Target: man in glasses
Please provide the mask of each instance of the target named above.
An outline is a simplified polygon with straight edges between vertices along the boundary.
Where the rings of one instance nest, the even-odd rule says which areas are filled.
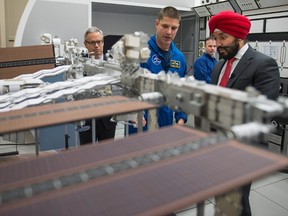
[[[95,27],[91,27],[86,30],[86,31],[84,35],[84,44],[85,46],[88,50],[88,56],[89,56],[95,59],[95,61],[101,61],[105,60],[103,54],[104,41],[104,37],[103,33],[99,28]],[[105,117],[96,119],[96,140],[100,141],[105,139],[114,138],[115,135],[116,123],[110,121],[111,117],[112,116],[107,116],[109,117]],[[80,140],[80,144],[82,145],[83,144],[92,143],[92,121],[90,120],[86,120],[85,124],[91,128],[85,131],[79,132]],[[111,87],[110,89],[110,95],[111,93]]]
[[[104,38],[103,33],[99,28],[95,27],[91,27],[87,29],[84,35],[84,40],[85,38],[84,44],[87,49],[88,49],[89,55],[90,56],[94,56],[95,58],[96,59],[103,60],[103,56]]]

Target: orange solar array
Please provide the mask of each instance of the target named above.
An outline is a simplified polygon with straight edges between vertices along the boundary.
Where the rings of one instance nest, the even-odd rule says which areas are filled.
[[[23,74],[28,74],[36,72],[42,69],[50,69],[55,67],[56,62],[54,54],[54,50],[53,45],[36,45],[32,46],[12,47],[0,48],[0,79],[10,79]]]
[[[48,126],[94,118],[105,116],[111,116],[111,115],[138,111],[157,107],[157,105],[148,104],[148,103],[133,99],[121,96],[113,96],[109,97],[105,97],[97,98],[75,101],[29,107],[22,109],[6,112],[0,112],[0,133],[12,132]]]
[[[38,215],[67,215],[71,216],[86,215],[116,216],[139,215],[166,215],[173,211],[178,210],[216,195],[224,193],[277,170],[287,167],[288,161],[286,157],[253,147],[242,144],[237,141],[187,128],[178,126],[163,128],[153,132],[142,133],[123,139],[112,141],[107,141],[97,144],[65,151],[58,154],[26,160],[16,161],[0,164],[0,172],[5,174],[0,176],[0,216],[21,215],[27,215],[31,216]]]

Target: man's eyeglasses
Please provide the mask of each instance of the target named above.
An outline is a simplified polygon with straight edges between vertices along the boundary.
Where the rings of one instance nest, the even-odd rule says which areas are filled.
[[[85,42],[90,45],[96,46],[94,45],[98,44],[96,45],[101,46],[104,44],[103,40],[97,41],[88,41],[86,40]]]

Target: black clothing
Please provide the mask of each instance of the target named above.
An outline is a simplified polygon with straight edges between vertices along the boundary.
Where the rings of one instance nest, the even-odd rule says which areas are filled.
[[[110,115],[109,117],[105,117],[97,119],[96,120],[96,140],[101,141],[107,139],[114,138],[115,134],[116,127],[116,123],[110,121],[111,117]],[[86,131],[80,132],[79,131],[80,145],[92,143],[92,120],[86,120],[86,126],[90,126],[90,129]]]

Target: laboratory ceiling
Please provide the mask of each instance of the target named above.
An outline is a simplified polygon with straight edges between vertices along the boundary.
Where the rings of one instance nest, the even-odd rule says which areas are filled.
[[[92,11],[95,12],[100,12],[115,13],[128,14],[147,15],[157,16],[159,12],[159,8],[151,7],[126,5],[113,4],[109,3],[105,3],[93,2],[92,5]],[[188,10],[180,10],[181,14],[185,14],[190,12],[192,11],[191,8],[186,9]]]
[[[178,1],[172,0],[156,0],[158,1],[152,0],[124,0],[126,1],[120,0],[107,0],[103,1],[99,0],[92,0],[93,3],[104,3],[120,5],[140,6],[143,7],[161,8],[167,6],[171,6],[175,7],[179,10],[186,11],[190,11],[192,7],[201,5],[201,0],[176,0]]]

